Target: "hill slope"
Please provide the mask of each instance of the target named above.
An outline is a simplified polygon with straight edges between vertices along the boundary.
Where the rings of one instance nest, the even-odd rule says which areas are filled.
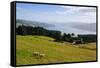
[[[77,45],[75,46],[70,43],[64,42],[65,43],[56,42],[52,41],[55,39],[51,38],[42,36],[21,36],[17,35],[16,39],[17,37],[16,44],[17,44],[16,47],[17,49],[16,54],[17,58],[16,56],[17,60],[16,58],[17,62],[17,65],[21,65],[34,64],[42,64],[55,63],[68,62],[72,62],[87,61],[92,61],[96,60],[96,52],[95,47],[96,47],[95,43],[87,44],[81,44],[83,45],[82,47],[78,47]],[[45,57],[41,58],[39,58],[33,55],[33,52],[39,52],[45,54]],[[93,50],[88,48],[95,48]],[[87,48],[84,48],[84,46],[87,47]]]

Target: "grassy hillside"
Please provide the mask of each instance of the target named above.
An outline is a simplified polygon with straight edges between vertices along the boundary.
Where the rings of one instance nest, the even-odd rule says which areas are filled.
[[[68,62],[72,62],[87,61],[91,61],[96,60],[96,44],[94,43],[86,44],[74,45],[70,43],[66,42],[60,43],[62,42],[56,42],[52,41],[55,39],[49,37],[41,36],[23,36],[17,35],[16,46],[17,52],[16,50],[16,55],[17,65],[35,64],[42,64],[55,63]],[[41,58],[38,57],[33,55],[33,52],[39,52],[45,54],[45,56]]]

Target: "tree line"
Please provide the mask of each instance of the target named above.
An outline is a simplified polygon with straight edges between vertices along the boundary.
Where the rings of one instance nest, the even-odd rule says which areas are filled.
[[[19,35],[24,35],[22,36],[27,35],[33,35],[46,36],[51,37],[55,39],[55,41],[62,41],[73,42],[74,38],[72,36],[76,35],[73,33],[70,34],[69,32],[68,34],[64,33],[62,35],[61,31],[52,30],[48,30],[42,27],[36,27],[21,25],[20,27],[19,25],[16,29],[16,34]],[[96,35],[78,35],[77,39],[78,38],[79,39],[83,39],[84,42],[96,42]]]

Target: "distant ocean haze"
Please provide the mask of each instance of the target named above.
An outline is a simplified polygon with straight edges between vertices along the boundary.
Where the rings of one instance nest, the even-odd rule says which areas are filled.
[[[48,29],[53,30],[58,30],[64,33],[70,33],[83,34],[96,34],[96,23],[80,23],[82,24],[78,23],[59,23],[61,24],[56,23],[56,25],[55,23],[53,27],[48,27]]]
[[[70,23],[66,22],[68,23],[58,23],[56,22],[52,23],[54,22],[49,23],[51,22],[47,23],[49,22],[45,22],[31,21],[25,20],[17,19],[17,26],[16,24],[17,27],[22,24],[30,26],[38,26],[43,27],[49,30],[54,30],[61,31],[63,33],[69,33],[82,34],[96,34],[96,23],[75,23],[77,22],[73,23],[75,22]]]

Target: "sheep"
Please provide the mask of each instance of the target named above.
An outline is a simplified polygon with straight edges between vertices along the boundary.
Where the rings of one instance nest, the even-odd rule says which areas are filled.
[[[33,52],[33,55],[38,56],[39,56],[39,52]]]
[[[40,58],[43,57],[45,57],[45,54],[39,54]]]
[[[38,58],[46,57],[45,56],[45,54],[37,52],[33,52],[33,55],[37,57]]]

